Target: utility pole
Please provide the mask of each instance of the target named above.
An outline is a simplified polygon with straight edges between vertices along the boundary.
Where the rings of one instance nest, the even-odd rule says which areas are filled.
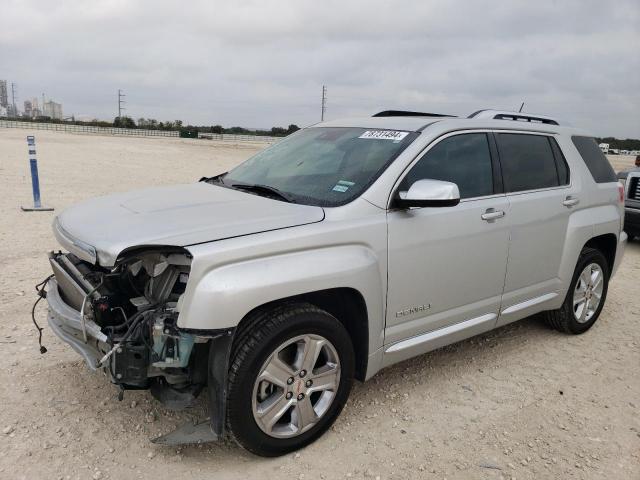
[[[126,96],[119,88],[118,90],[118,118],[122,117],[121,116],[122,110],[125,110],[125,108],[121,106],[125,103],[122,99],[122,98]]]
[[[327,89],[325,85],[323,85],[322,90],[322,94],[321,113],[321,121],[324,121],[324,119],[326,108],[327,93]]]

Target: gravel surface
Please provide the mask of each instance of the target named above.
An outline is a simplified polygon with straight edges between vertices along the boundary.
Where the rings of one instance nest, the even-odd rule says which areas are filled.
[[[511,479],[569,478],[584,479],[640,479],[640,241],[628,245],[625,259],[610,288],[608,301],[596,326],[582,336],[567,336],[546,328],[537,318],[531,318],[388,368],[365,384],[356,384],[348,404],[333,428],[316,443],[299,452],[275,459],[253,457],[231,442],[180,448],[155,447],[148,439],[203,415],[203,402],[192,411],[178,414],[167,411],[146,392],[127,392],[122,403],[117,400],[117,389],[101,374],[92,374],[71,349],[45,329],[43,342],[50,351],[40,356],[30,316],[35,284],[50,273],[45,253],[56,246],[50,229],[53,213],[24,213],[18,208],[31,202],[25,130],[0,130],[0,352],[3,359],[0,376],[0,479],[227,479],[410,478]],[[151,185],[187,182],[223,171],[262,148],[263,144],[237,145],[191,140],[118,138],[35,131],[44,204],[59,209],[92,196]],[[630,164],[631,158],[615,157],[616,168]],[[45,323],[45,307],[38,307],[37,319]]]

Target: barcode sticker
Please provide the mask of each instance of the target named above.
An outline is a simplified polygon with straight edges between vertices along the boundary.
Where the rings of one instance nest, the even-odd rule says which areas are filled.
[[[361,135],[357,138],[366,139],[373,139],[390,140],[395,142],[399,142],[407,136],[409,132],[396,131],[388,130],[370,130],[366,131]]]

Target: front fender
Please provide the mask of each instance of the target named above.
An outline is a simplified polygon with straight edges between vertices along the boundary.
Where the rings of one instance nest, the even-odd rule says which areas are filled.
[[[335,288],[345,287],[357,290],[364,297],[369,317],[369,352],[373,352],[382,345],[384,314],[384,283],[377,256],[371,249],[360,245],[343,245],[270,255],[215,266],[193,280],[197,283],[188,286],[177,323],[182,328],[202,330],[233,328],[252,310],[267,303],[297,295]]]

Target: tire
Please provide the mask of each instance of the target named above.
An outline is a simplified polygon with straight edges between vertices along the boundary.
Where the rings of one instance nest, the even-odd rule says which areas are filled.
[[[310,444],[318,438],[331,426],[342,410],[350,393],[354,371],[354,350],[348,332],[338,320],[327,312],[307,303],[291,303],[256,313],[246,320],[237,334],[231,353],[228,381],[227,410],[227,429],[241,446],[257,455],[270,457],[282,455]],[[284,412],[271,427],[270,421],[277,417],[273,412]],[[312,365],[307,373],[303,365]],[[319,354],[308,355],[312,351]]]
[[[599,317],[606,300],[610,273],[608,263],[604,256],[599,250],[591,248],[584,248],[579,257],[573,277],[570,286],[563,304],[559,309],[545,312],[545,319],[548,325],[563,333],[574,334],[580,334],[585,332],[590,329]],[[581,316],[580,303],[574,309],[574,296],[580,296],[576,289],[582,290],[578,283],[585,284],[581,277],[586,268],[596,264],[602,273],[602,287],[601,296],[596,307],[591,315]],[[589,312],[588,303],[584,308]],[[591,298],[595,298],[596,295],[592,292]]]

